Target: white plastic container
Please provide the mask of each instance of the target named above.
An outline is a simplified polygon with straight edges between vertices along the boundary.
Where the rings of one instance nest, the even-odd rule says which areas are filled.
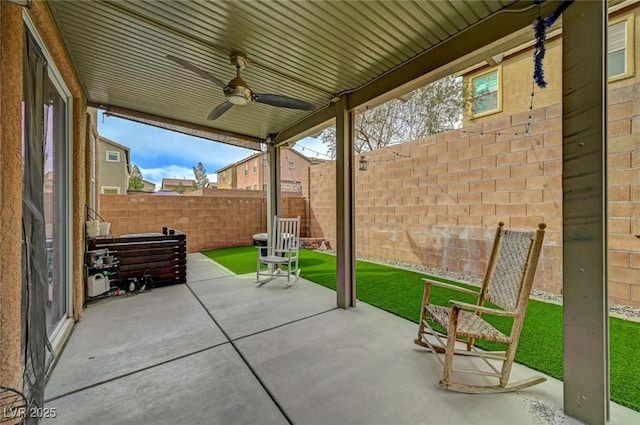
[[[90,297],[94,297],[102,294],[106,292],[110,289],[109,279],[101,273],[97,273],[88,277],[88,291]]]
[[[99,223],[98,221],[90,220],[91,221],[86,221],[86,235],[89,237],[95,237],[99,235],[100,233],[100,228]]]
[[[110,233],[110,222],[100,222],[99,225],[99,235],[102,236],[108,236]]]

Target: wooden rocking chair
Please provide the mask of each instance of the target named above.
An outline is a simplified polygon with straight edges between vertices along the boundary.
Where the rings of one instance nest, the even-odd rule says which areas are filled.
[[[546,377],[538,376],[509,384],[509,378],[516,352],[544,236],[546,225],[542,222],[535,232],[513,231],[504,229],[504,223],[500,222],[496,232],[494,243],[480,292],[423,278],[425,285],[418,335],[414,343],[428,348],[435,353],[444,353],[444,362],[440,356],[436,357],[443,365],[444,371],[440,386],[446,389],[467,393],[495,393],[519,390],[545,381]],[[442,306],[430,304],[429,299],[431,286],[437,286],[477,296],[477,304],[472,304],[450,299],[450,306]],[[453,361],[455,353],[480,358],[488,365],[488,370],[474,369],[453,369]],[[466,373],[499,378],[499,385],[479,385],[475,383],[454,381],[452,377],[453,373]],[[511,332],[507,335],[495,328],[481,317],[482,313],[490,315],[512,317],[513,321]],[[477,339],[506,343],[506,351],[483,351],[475,348],[473,342]],[[437,332],[431,327],[430,321],[434,321],[447,330],[447,336]],[[456,348],[456,341],[466,342],[466,349]],[[485,300],[501,308],[484,307]],[[503,363],[499,371],[498,365],[494,365],[495,360]],[[428,340],[427,335],[434,336]]]
[[[263,284],[277,277],[280,273],[283,267],[286,267],[287,275],[287,286],[290,286],[298,279],[300,272],[298,265],[299,259],[299,251],[300,215],[296,218],[279,218],[275,215],[271,234],[268,239],[268,244],[266,250],[262,247],[258,251],[256,283]],[[262,281],[261,277],[266,277]]]

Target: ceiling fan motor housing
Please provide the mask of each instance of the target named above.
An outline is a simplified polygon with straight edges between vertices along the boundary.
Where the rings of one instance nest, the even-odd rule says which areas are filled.
[[[228,83],[224,90],[227,101],[235,105],[246,105],[251,101],[252,97],[252,92],[245,81],[241,77],[236,77]]]

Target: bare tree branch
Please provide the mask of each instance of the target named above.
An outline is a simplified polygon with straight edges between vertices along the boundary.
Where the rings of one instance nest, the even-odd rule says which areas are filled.
[[[414,91],[406,101],[395,99],[357,114],[356,118],[354,136],[355,153],[378,149],[398,143],[413,140],[452,129],[461,124],[463,111],[466,104],[461,79],[453,76],[449,76]],[[335,148],[336,138],[335,127],[331,127],[322,132],[320,138],[328,147],[328,154],[331,158],[335,158]]]

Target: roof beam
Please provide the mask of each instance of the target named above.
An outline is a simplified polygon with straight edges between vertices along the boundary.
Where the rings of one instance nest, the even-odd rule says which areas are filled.
[[[538,9],[532,0],[515,1],[510,6],[457,34],[430,49],[425,51],[394,69],[347,94],[347,109],[352,110],[366,105],[377,104],[398,96],[427,83],[424,76],[466,56],[473,54],[500,39],[530,26],[538,15]],[[276,143],[280,144],[299,139],[318,130],[321,124],[327,126],[335,117],[335,108],[331,104],[291,126],[281,131],[271,139]],[[544,17],[562,3],[557,0],[544,2],[541,9]]]
[[[296,141],[319,132],[333,123],[335,119],[335,105],[331,103],[311,115],[274,135],[271,135],[270,140],[276,145],[281,145]]]
[[[100,104],[90,104],[89,106],[105,110],[106,115],[113,116],[152,126],[214,141],[253,150],[261,150],[260,144],[264,141],[259,138],[208,127],[147,113],[119,107]]]

